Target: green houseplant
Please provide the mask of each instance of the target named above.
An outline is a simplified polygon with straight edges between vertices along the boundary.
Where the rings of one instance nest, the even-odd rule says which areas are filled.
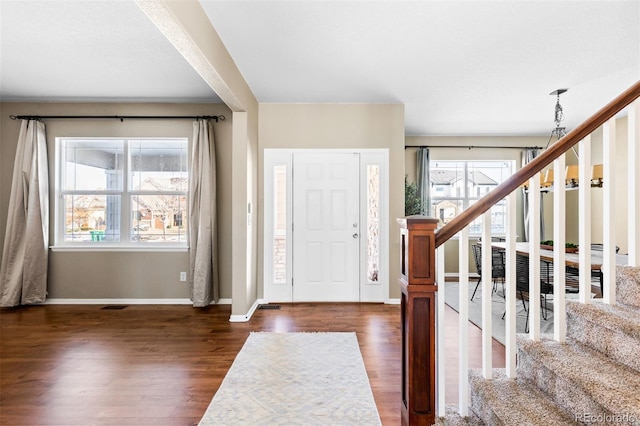
[[[423,204],[422,200],[418,192],[416,183],[409,183],[407,174],[405,177],[405,216],[415,215],[422,214],[422,210]]]

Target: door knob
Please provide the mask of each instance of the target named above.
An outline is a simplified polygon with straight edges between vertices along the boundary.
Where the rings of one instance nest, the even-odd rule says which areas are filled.
[[[357,233],[355,233],[351,236],[355,239],[358,238],[359,234]]]

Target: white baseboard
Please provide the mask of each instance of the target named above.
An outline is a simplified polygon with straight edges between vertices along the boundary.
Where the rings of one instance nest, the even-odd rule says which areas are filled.
[[[240,315],[231,315],[229,319],[230,322],[248,322],[251,318],[258,306],[265,303],[265,299],[257,299],[247,313],[248,314]]]
[[[138,305],[191,305],[192,301],[189,299],[170,299],[166,298],[158,299],[143,299],[139,298],[133,299],[79,299],[55,298],[53,299],[47,299],[43,304],[52,305],[59,305],[63,304],[80,305],[80,304],[87,305],[117,304]]]
[[[399,298],[395,299],[395,298],[393,299],[388,299],[383,303],[388,304],[395,305],[399,305],[401,302]]]
[[[46,305],[107,305],[112,304],[125,305],[123,304],[132,305],[192,305],[193,302],[189,299],[171,299],[167,298],[153,299],[143,299],[139,298],[133,299],[81,299],[59,298],[51,298],[53,299],[48,299],[43,303]],[[213,304],[224,305],[231,304],[231,299],[224,298],[226,299],[219,299],[218,303],[211,303]]]

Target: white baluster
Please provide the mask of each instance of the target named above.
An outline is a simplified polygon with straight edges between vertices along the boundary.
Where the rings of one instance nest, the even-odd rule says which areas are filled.
[[[628,264],[631,266],[640,266],[640,167],[637,166],[640,164],[640,99],[636,99],[631,105],[628,110],[628,185],[628,221],[627,225],[628,233]]]
[[[605,303],[612,304],[616,304],[616,299],[615,295],[616,287],[615,277],[616,273],[616,256],[615,249],[616,245],[615,206],[615,159],[616,137],[616,125],[615,118],[612,118],[603,125],[603,235],[603,261],[602,265],[603,283],[603,299]]]
[[[492,324],[491,320],[492,294],[492,269],[491,224],[491,211],[490,209],[482,215],[482,242],[481,246],[482,260],[482,274],[481,278],[482,284],[482,352],[482,370],[484,378],[488,379],[492,379]]]
[[[436,249],[436,281],[441,289],[437,293],[436,302],[437,300],[436,313],[436,352],[437,365],[436,378],[437,382],[436,389],[436,400],[437,398],[436,416],[445,416],[445,375],[446,365],[445,342],[445,294],[444,290],[445,282],[445,253],[444,244]]]
[[[540,246],[541,237],[540,232],[541,228],[540,223],[540,172],[531,178],[529,182],[529,246],[530,244],[529,255],[529,336],[531,340],[537,341],[540,337]]]
[[[591,136],[589,135],[579,142],[579,200],[578,204],[579,240],[579,300],[583,303],[590,303],[591,295],[591,196],[590,177],[591,163]]]
[[[562,177],[564,175],[566,159],[564,154],[554,161],[554,190],[553,194],[554,206],[553,219],[554,228],[553,237],[555,249],[554,252],[554,275],[553,279],[554,291],[554,339],[559,342],[564,342],[566,334],[565,293],[566,278],[565,267],[565,251],[564,249],[566,241],[565,231],[566,213],[566,195],[565,186]]]
[[[469,392],[468,380],[469,352],[468,336],[469,330],[468,312],[469,298],[469,230],[467,226],[459,233],[459,414],[464,417],[468,416]]]
[[[516,270],[515,266],[516,250],[517,195],[514,190],[506,199],[507,220],[505,274],[505,286],[506,290],[505,301],[506,306],[505,321],[505,364],[507,377],[511,378],[515,378],[516,374],[516,311],[515,307],[516,303]]]

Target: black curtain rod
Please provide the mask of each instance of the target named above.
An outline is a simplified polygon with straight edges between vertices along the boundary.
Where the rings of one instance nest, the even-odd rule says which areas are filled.
[[[532,146],[533,147],[525,146],[486,146],[452,145],[405,145],[405,149],[410,148],[454,148],[463,149],[463,148],[471,150],[472,149],[482,148],[503,149],[544,149],[544,147]]]
[[[194,119],[192,120],[201,119],[206,119],[204,120],[212,119],[216,121],[216,122],[225,120],[224,115],[212,116],[140,116],[117,116],[119,115],[111,116],[50,116],[28,115],[20,115],[16,116],[12,115],[9,117],[13,120],[20,119],[31,120],[54,119],[117,119],[122,122],[126,119]]]

